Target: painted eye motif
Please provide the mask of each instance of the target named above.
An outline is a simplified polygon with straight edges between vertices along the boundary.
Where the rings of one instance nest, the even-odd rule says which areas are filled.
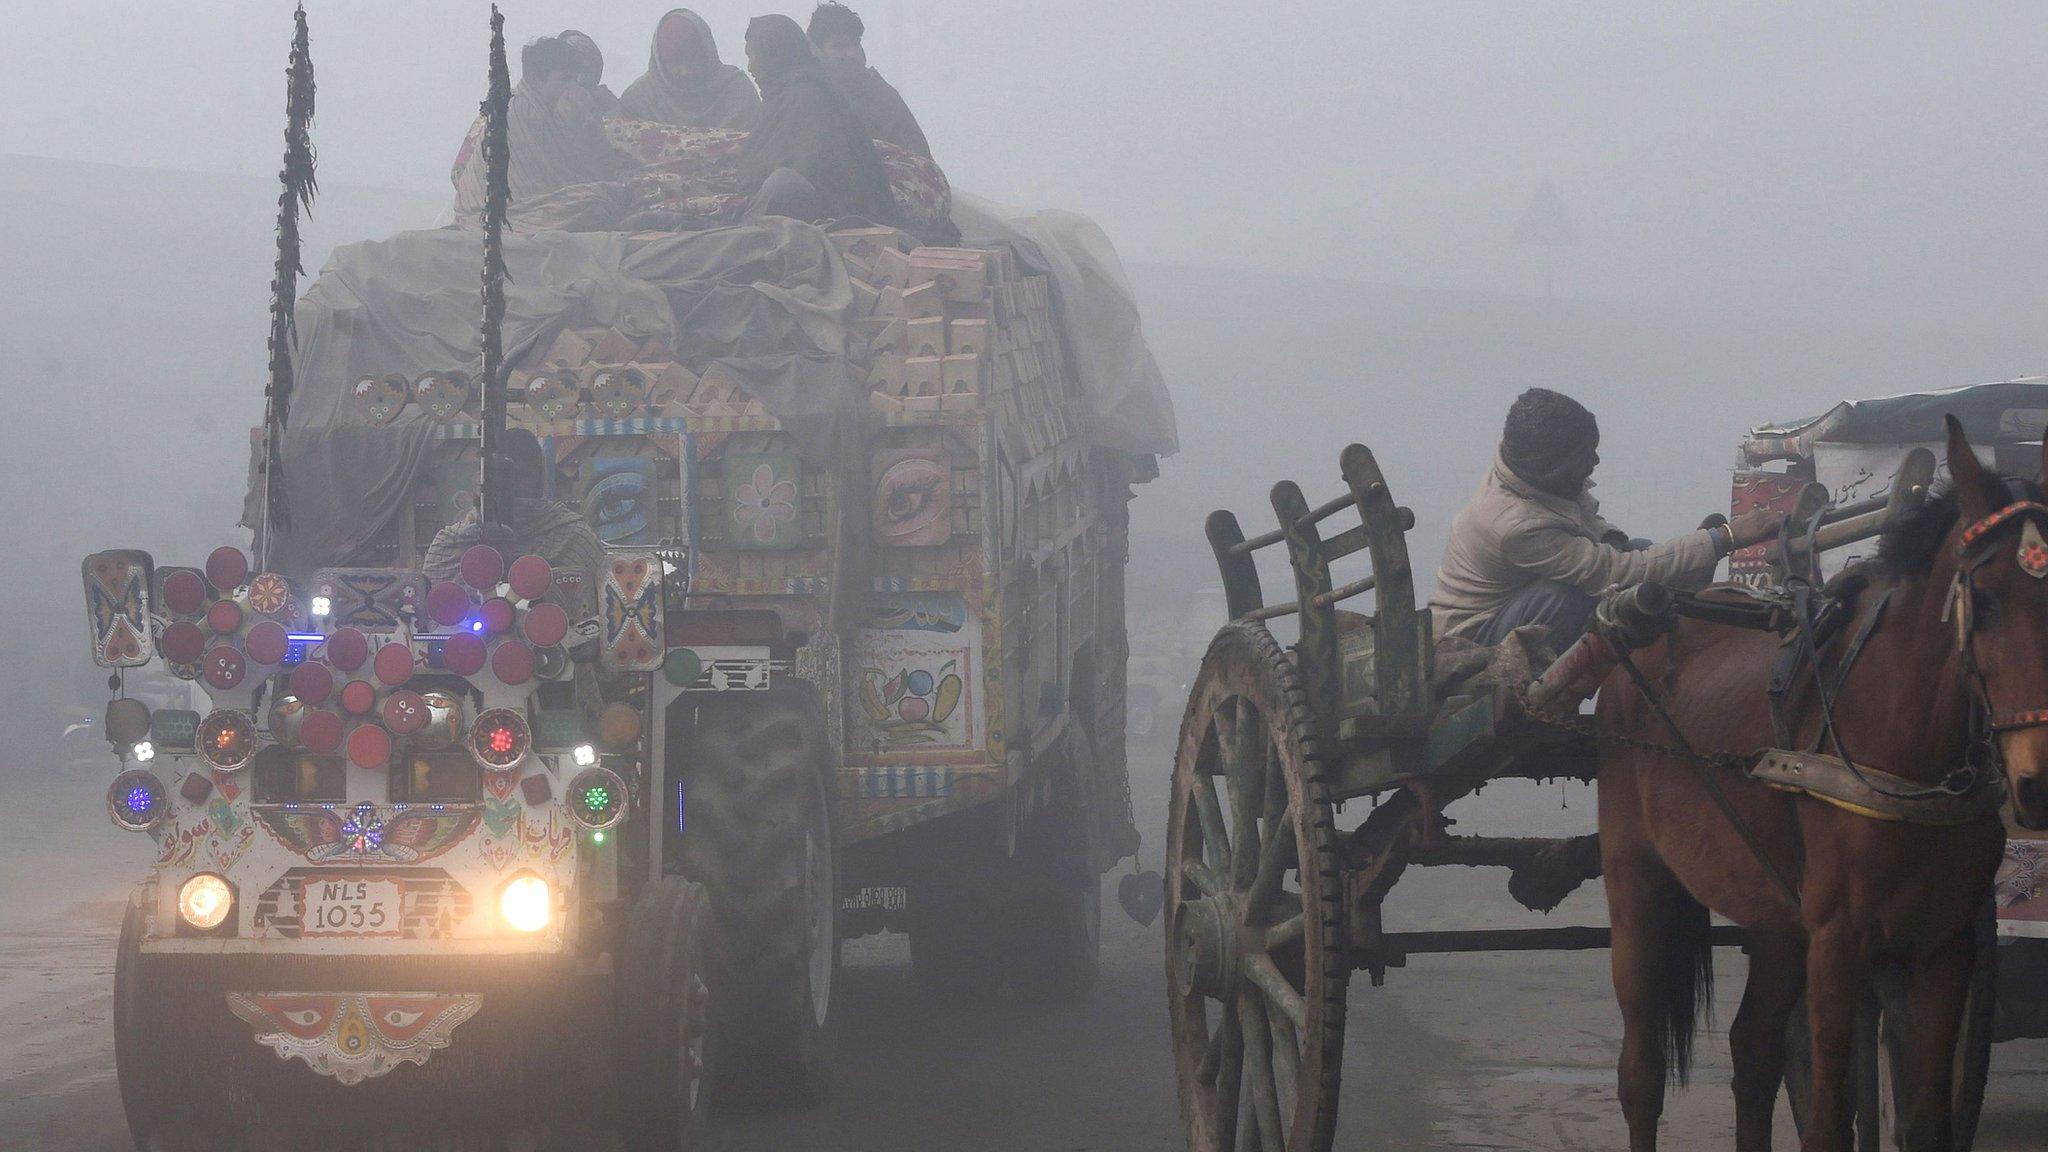
[[[877,531],[888,541],[894,543],[918,543],[948,512],[946,467],[939,462],[924,458],[909,458],[890,465],[876,486],[875,513]]]
[[[631,536],[645,528],[647,516],[647,479],[638,472],[620,472],[603,478],[592,486],[586,499],[586,513],[600,539],[614,541]]]
[[[280,1013],[287,1020],[302,1027],[310,1027],[319,1023],[324,1015],[316,1009],[305,1008],[294,1010],[284,1010]]]
[[[380,1022],[389,1027],[401,1029],[409,1027],[419,1021],[425,1013],[394,1008],[386,1011],[380,1018]]]

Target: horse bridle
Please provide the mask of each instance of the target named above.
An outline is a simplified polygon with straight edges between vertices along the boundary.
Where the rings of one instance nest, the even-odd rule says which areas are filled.
[[[2048,705],[2005,712],[1998,712],[1975,652],[1977,625],[1975,572],[1996,558],[1997,550],[1987,544],[2014,527],[2022,532],[2015,558],[2022,572],[2036,579],[2048,578],[2048,541],[2040,530],[2048,521],[2048,504],[2024,497],[1990,513],[1965,528],[1958,542],[1959,565],[1946,610],[1955,612],[1957,644],[1975,698],[1974,721],[1979,727],[1972,742],[1981,749],[1990,767],[2000,767],[2003,759],[1995,739],[1999,733],[2048,726]]]

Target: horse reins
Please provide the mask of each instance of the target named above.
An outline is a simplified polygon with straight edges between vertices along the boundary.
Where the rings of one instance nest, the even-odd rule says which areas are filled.
[[[2024,498],[1991,513],[1967,527],[1958,542],[1959,568],[1941,619],[1956,611],[1957,643],[1973,698],[1970,750],[1990,760],[1989,765],[1973,761],[1949,775],[1939,786],[1892,790],[1870,780],[1856,764],[1842,738],[1835,717],[1835,697],[1846,684],[1848,673],[1881,619],[1890,595],[1883,593],[1845,651],[1831,689],[1819,656],[1822,644],[1816,634],[1811,585],[1803,573],[1790,579],[1798,641],[1812,674],[1822,721],[1821,744],[1832,743],[1845,770],[1874,794],[1901,801],[1959,797],[1974,791],[1996,773],[1986,771],[2000,760],[1996,737],[2001,732],[2048,726],[2048,706],[1998,713],[1975,652],[1974,572],[1994,558],[1989,548],[1972,557],[1975,546],[2008,526],[2027,525],[2017,559],[2023,571],[2036,578],[2048,578],[2048,544],[2034,523],[2048,520],[2048,504]],[[1602,733],[1598,736],[1676,757],[1691,768],[1721,814],[1794,908],[1801,905],[1798,889],[1761,847],[1712,774],[1716,767],[1740,763],[1740,758],[1725,754],[1709,759],[1694,748],[1624,644],[1614,644],[1619,663],[1676,743],[1668,747]],[[1791,525],[1781,530],[1781,543],[1790,559]],[[1820,520],[1817,514],[1805,531],[1810,545]]]
[[[1942,619],[1955,612],[1957,643],[1977,706],[1973,711],[1973,724],[1982,725],[1973,742],[1989,762],[1983,767],[1995,769],[2002,765],[2002,754],[1996,739],[1999,733],[2048,726],[2048,706],[1999,713],[1975,651],[1977,626],[1975,572],[1996,557],[1990,547],[1977,550],[1978,545],[2011,527],[2022,526],[2023,533],[2015,559],[2022,572],[2035,579],[2048,578],[2048,540],[2043,539],[2038,525],[2048,519],[2048,505],[2030,498],[2018,500],[1983,517],[1965,529],[1959,541],[1959,567]],[[1978,771],[1980,766],[1973,764],[1966,771]]]

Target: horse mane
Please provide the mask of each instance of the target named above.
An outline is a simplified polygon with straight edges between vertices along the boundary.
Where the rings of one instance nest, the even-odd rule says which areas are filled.
[[[1945,478],[1937,483],[1924,503],[1901,516],[1881,534],[1877,554],[1866,566],[1874,576],[1902,579],[1928,574],[1943,544],[1954,529],[1960,514],[1960,503],[1951,479]],[[2031,481],[1986,470],[1984,494],[1988,508],[1996,509],[2021,500],[2041,500],[2042,486]]]

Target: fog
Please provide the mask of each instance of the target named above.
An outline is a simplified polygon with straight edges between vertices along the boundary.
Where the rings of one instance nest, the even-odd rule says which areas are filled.
[[[1817,413],[1838,399],[2048,373],[2048,103],[2039,92],[2048,18],[2036,5],[1220,4],[863,0],[869,56],[915,109],[952,184],[1007,203],[1086,212],[1118,243],[1178,410],[1181,448],[1134,506],[1133,612],[1154,614],[1212,583],[1199,518],[1222,505],[1264,530],[1272,481],[1296,478],[1316,501],[1337,491],[1336,452],[1355,439],[1379,452],[1398,500],[1417,510],[1416,569],[1427,579],[1451,516],[1481,478],[1511,398],[1533,384],[1573,393],[1600,415],[1604,509],[1631,532],[1662,538],[1725,506],[1735,438],[1751,425]],[[0,3],[14,51],[0,84],[0,523],[5,525],[0,795],[52,796],[92,814],[104,780],[58,774],[106,746],[59,733],[102,696],[83,639],[78,561],[93,549],[138,546],[181,564],[236,541],[250,427],[260,422],[289,4],[276,0],[31,4]],[[488,4],[310,0],[321,188],[307,233],[309,275],[337,244],[433,225],[450,199],[448,165],[483,92]],[[598,39],[615,92],[640,74],[664,0],[508,0],[508,43],[576,27]],[[1574,224],[1577,240],[1546,253],[1514,238],[1537,189],[1548,181]],[[732,63],[755,3],[697,3]],[[27,887],[21,856],[1,855],[0,897]],[[17,811],[0,822],[9,837],[36,823]]]

